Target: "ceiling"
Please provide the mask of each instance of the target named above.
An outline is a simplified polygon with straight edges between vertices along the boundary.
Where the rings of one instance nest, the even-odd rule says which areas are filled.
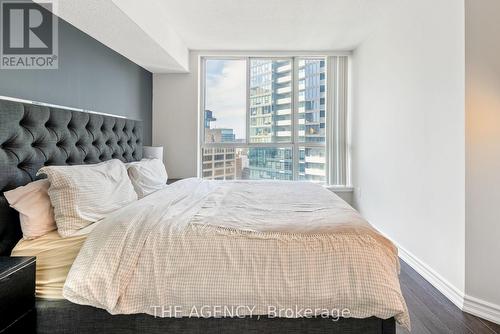
[[[141,0],[66,0],[58,2],[57,15],[121,54],[152,72],[163,73],[188,72],[189,50],[232,51],[343,51],[352,50],[364,40],[384,17],[397,0]]]
[[[162,19],[172,26],[190,49],[203,50],[273,50],[293,51],[353,50],[369,33],[387,7],[394,3],[394,0],[154,0],[163,8]]]

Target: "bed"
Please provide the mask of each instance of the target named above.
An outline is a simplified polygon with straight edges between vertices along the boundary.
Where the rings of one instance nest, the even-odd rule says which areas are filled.
[[[378,233],[344,202],[327,190],[313,184],[288,182],[221,182],[188,179],[173,184],[117,211],[95,225],[91,230],[75,239],[60,240],[55,233],[33,243],[22,242],[17,213],[9,207],[4,198],[0,198],[0,254],[8,255],[16,245],[13,255],[28,255],[43,244],[58,244],[59,253],[65,256],[56,274],[47,272],[53,254],[39,253],[37,278],[48,283],[37,288],[37,328],[39,333],[89,332],[126,333],[260,332],[395,333],[395,320],[409,328],[408,314],[399,286],[397,252],[392,243]],[[128,162],[140,160],[142,156],[142,133],[139,121],[0,99],[0,188],[2,192],[33,181],[37,172],[43,165],[94,164],[113,158]],[[315,309],[303,317],[304,309]]]

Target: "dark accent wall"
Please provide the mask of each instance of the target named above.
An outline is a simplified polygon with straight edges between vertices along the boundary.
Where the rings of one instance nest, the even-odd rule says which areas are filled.
[[[30,69],[14,70],[0,70],[0,95],[108,113],[143,121],[144,137],[144,145],[150,145],[152,133],[151,127],[152,117],[152,74],[63,20],[59,18],[59,68],[52,70],[34,70]]]

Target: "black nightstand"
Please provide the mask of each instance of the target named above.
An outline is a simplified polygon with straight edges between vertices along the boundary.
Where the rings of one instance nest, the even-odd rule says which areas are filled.
[[[14,257],[0,256],[0,333],[4,334],[7,333],[35,333],[36,327],[35,296],[35,270],[36,266],[35,257]]]
[[[175,178],[173,179],[168,179],[167,181],[167,185],[171,184],[180,180],[183,180],[179,178]]]

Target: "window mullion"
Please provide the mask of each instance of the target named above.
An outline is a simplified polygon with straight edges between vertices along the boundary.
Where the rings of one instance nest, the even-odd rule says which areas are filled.
[[[298,136],[299,127],[298,120],[298,108],[299,104],[298,97],[298,58],[293,56],[292,61],[292,110],[292,135],[293,155],[292,153],[293,161],[292,171],[293,173],[293,180],[298,180],[299,172],[299,159]]]
[[[198,139],[198,150],[197,163],[198,161],[197,176],[199,177],[203,177],[203,150],[205,142],[205,129],[204,125],[205,121],[205,95],[206,75],[205,71],[206,65],[206,57],[199,57],[199,63],[200,81],[198,86],[200,99],[199,106],[199,123],[198,121],[199,131],[200,135]]]
[[[246,144],[250,144],[250,60],[251,62],[250,57],[246,57],[246,110]]]

